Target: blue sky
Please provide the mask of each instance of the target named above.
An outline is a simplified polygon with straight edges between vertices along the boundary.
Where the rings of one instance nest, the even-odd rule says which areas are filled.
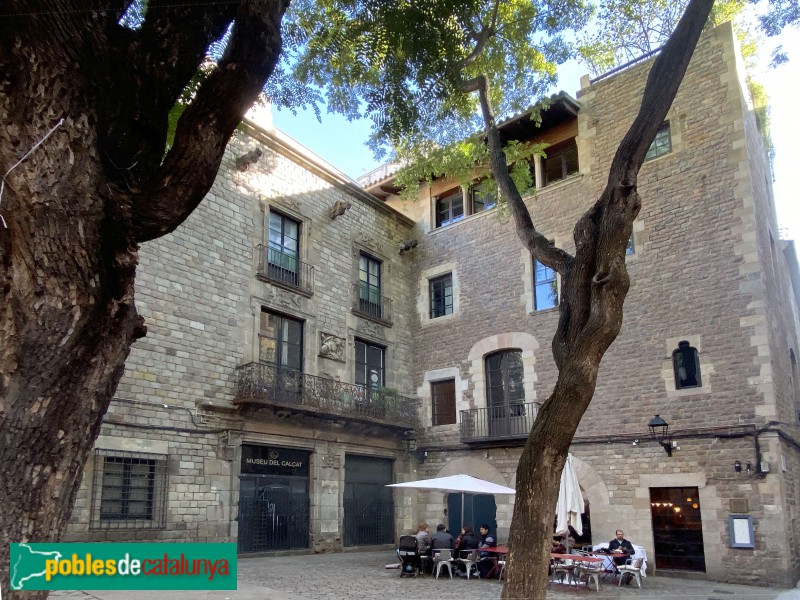
[[[800,240],[800,205],[796,199],[800,189],[800,126],[796,107],[800,96],[800,37],[795,29],[784,33],[779,40],[790,55],[790,62],[773,69],[766,66],[766,61],[752,75],[765,86],[770,97],[772,137],[776,152],[774,192],[782,238]],[[371,129],[366,121],[349,122],[338,115],[323,114],[321,124],[310,110],[294,116],[288,110],[275,111],[273,117],[275,126],[354,179],[379,165],[365,144]],[[567,64],[559,73],[559,89],[574,95],[580,86],[579,78],[586,71],[576,64]],[[768,57],[774,41],[770,39],[763,49],[764,56]]]

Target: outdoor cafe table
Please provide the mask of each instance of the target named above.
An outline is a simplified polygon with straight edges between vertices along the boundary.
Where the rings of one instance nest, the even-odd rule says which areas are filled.
[[[550,558],[560,560],[570,560],[581,563],[601,563],[605,561],[604,557],[576,554],[551,553]]]
[[[509,551],[508,546],[498,546],[494,547],[488,547],[478,549],[482,552],[489,552],[494,553],[497,555],[507,555]],[[487,578],[491,578],[494,574],[498,567],[496,563],[492,568],[487,574]]]

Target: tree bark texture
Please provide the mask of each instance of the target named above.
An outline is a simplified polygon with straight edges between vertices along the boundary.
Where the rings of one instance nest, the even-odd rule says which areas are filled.
[[[509,176],[490,102],[487,78],[479,77],[478,89],[487,133],[492,171],[514,218],[518,235],[534,259],[555,269],[562,277],[559,323],[552,344],[554,357],[559,373],[553,392],[542,406],[523,451],[517,470],[517,491],[509,543],[510,553],[503,599],[544,598],[546,594],[551,537],[561,474],[572,439],[594,393],[600,362],[621,328],[623,303],[630,283],[625,264],[625,250],[641,205],[637,189],[638,174],[647,151],[672,104],[713,4],[713,0],[691,0],[679,24],[651,68],[639,112],[617,150],[611,166],[606,187],[597,202],[583,215],[574,228],[575,257],[550,245],[546,237],[536,231],[527,208]]]
[[[6,175],[0,209],[6,228],[0,221],[0,465],[0,587],[3,597],[45,597],[47,593],[9,592],[9,543],[58,541],[66,528],[85,464],[119,380],[132,342],[147,331],[134,305],[134,286],[139,244],[173,231],[195,208],[213,183],[229,137],[273,70],[281,49],[280,24],[289,0],[242,0],[238,3],[178,3],[167,0],[150,0],[144,24],[136,31],[117,25],[129,1],[64,0],[43,2],[13,0],[4,4],[0,35],[0,176]],[[218,66],[202,84],[180,120],[174,145],[164,158],[168,114],[203,59],[208,44],[221,36],[233,20],[232,42]],[[19,165],[10,170],[61,118],[64,123]]]

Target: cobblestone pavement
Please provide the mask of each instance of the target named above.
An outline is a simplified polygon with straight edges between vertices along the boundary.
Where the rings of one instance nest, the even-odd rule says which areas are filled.
[[[499,600],[502,588],[501,581],[458,578],[451,580],[444,574],[437,580],[429,576],[400,577],[400,570],[383,568],[386,564],[397,562],[393,552],[354,552],[333,554],[248,558],[239,558],[238,591],[184,592],[160,591],[138,592],[123,591],[53,592],[49,598],[64,600],[381,600],[421,599],[426,600]],[[610,581],[603,582],[600,592],[585,587],[577,588],[559,584],[551,584],[546,598],[561,598],[667,600],[679,599],[714,600],[800,600],[800,589],[788,590],[745,586],[670,577],[646,577],[641,590],[634,585],[620,588]]]

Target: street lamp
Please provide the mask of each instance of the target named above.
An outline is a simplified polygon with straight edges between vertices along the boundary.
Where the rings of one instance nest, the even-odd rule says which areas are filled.
[[[654,418],[649,421],[648,425],[650,432],[652,438],[664,449],[668,456],[672,457],[672,448],[671,439],[668,434],[669,424],[657,414]]]

